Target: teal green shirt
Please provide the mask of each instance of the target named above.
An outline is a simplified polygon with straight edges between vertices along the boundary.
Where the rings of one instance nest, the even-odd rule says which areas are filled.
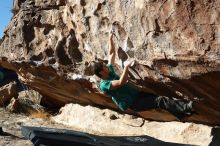
[[[110,89],[111,85],[111,81],[114,80],[118,80],[119,78],[119,77],[115,72],[112,65],[111,64],[107,64],[107,68],[108,67],[110,71],[109,78],[100,82],[100,86],[99,87],[102,92],[112,97],[112,100],[118,105],[121,110],[127,110],[133,103],[136,98],[137,98],[138,94],[138,90],[137,90],[131,86],[127,84],[119,88],[112,90]]]

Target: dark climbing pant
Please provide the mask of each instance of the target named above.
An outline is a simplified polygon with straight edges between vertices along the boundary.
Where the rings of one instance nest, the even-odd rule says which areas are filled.
[[[179,117],[179,115],[184,114],[188,114],[191,112],[192,108],[189,104],[190,103],[186,103],[180,100],[175,100],[171,98],[169,98],[165,96],[158,96],[153,94],[142,92],[141,93],[140,91],[139,96],[132,106],[130,108],[135,111],[143,111],[145,110],[157,108],[166,110],[174,115],[174,116]]]

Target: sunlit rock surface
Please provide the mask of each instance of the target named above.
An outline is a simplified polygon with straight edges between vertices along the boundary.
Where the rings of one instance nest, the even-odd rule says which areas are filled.
[[[13,10],[14,16],[7,28],[2,39],[0,53],[2,58],[0,62],[3,67],[16,71],[19,75],[21,80],[32,88],[40,92],[46,99],[46,103],[51,106],[60,106],[71,102],[110,108],[117,109],[111,99],[99,93],[96,85],[97,79],[91,74],[91,63],[95,61],[107,59],[108,39],[108,32],[112,27],[115,33],[114,40],[117,51],[117,57],[116,59],[118,70],[121,71],[123,62],[130,58],[135,58],[138,62],[134,67],[130,69],[132,81],[139,89],[177,98],[196,100],[195,105],[196,114],[184,120],[193,122],[220,125],[220,101],[219,97],[220,83],[220,51],[219,47],[220,27],[219,7],[220,1],[208,0],[200,0],[196,1],[164,0],[159,1],[151,0],[146,1],[142,0],[121,0],[111,1],[99,0],[95,1],[83,0],[74,1],[70,0],[15,0]],[[149,119],[164,121],[171,121],[176,119],[168,113],[159,111],[152,110],[138,113],[131,113]]]
[[[200,124],[189,123],[173,122],[155,122],[149,121],[129,115],[125,114],[120,114],[107,109],[102,110],[89,106],[82,106],[75,104],[68,104],[60,109],[60,114],[52,118],[54,120],[59,123],[79,129],[81,131],[98,134],[98,135],[119,136],[142,136],[146,135],[166,142],[170,142],[191,145],[208,146],[211,142],[216,145],[219,140],[212,138],[214,137],[218,137],[219,133],[215,135],[213,132],[215,128]]]

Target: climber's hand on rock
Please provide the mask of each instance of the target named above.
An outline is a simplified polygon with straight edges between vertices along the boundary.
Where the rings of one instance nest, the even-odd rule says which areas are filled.
[[[124,66],[127,67],[132,67],[135,63],[135,59],[130,59],[132,60],[128,60],[124,62]]]

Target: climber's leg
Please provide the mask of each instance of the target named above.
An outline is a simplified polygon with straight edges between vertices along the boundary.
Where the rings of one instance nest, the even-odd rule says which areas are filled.
[[[167,97],[163,96],[159,96],[156,100],[158,108],[164,109],[168,111],[176,116],[178,116],[178,114],[182,114],[189,115],[192,113],[192,101],[191,101],[187,103],[184,102],[180,100],[177,100],[171,99]]]

